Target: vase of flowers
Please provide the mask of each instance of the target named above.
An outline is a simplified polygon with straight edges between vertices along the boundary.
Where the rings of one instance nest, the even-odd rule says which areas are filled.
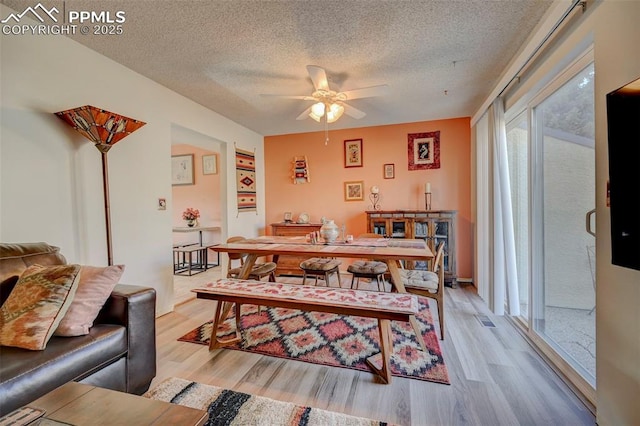
[[[199,209],[188,208],[183,212],[182,217],[186,222],[188,227],[193,227],[197,225],[197,220],[200,216]]]

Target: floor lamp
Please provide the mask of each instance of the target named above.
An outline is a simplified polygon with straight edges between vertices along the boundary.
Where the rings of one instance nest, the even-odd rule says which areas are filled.
[[[93,142],[102,155],[102,169],[106,232],[108,263],[110,267],[113,263],[111,232],[107,152],[115,144],[147,123],[87,105],[80,107],[54,113],[61,119],[72,127],[86,138]]]

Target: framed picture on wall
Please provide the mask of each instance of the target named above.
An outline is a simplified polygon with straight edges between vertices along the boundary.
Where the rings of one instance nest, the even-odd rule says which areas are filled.
[[[210,155],[203,155],[202,157],[203,175],[218,174],[217,163],[217,154],[212,154]]]
[[[194,179],[193,166],[194,154],[186,154],[184,155],[172,155],[172,185],[176,186],[179,185],[194,185]]]
[[[344,197],[345,201],[360,201],[364,200],[364,181],[352,181],[350,182],[344,182]]]
[[[363,156],[362,139],[355,139],[351,140],[344,140],[344,168],[353,167],[363,167]]]
[[[383,167],[383,175],[384,179],[394,179],[395,177],[395,166],[392,162],[388,164],[384,164]]]
[[[434,131],[436,132],[408,134],[408,170],[414,170],[435,169],[440,168],[440,131]]]

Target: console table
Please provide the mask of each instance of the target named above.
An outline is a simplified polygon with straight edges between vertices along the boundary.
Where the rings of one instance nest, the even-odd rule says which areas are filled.
[[[438,243],[444,242],[444,268],[445,284],[455,286],[457,277],[456,260],[456,241],[455,232],[457,211],[453,210],[395,210],[379,211],[367,211],[367,232],[383,235],[388,238],[417,238],[425,240],[431,250],[435,253]],[[417,269],[426,268],[426,264],[411,265]]]
[[[320,230],[322,224],[316,224],[310,223],[302,224],[291,222],[283,222],[281,223],[275,223],[271,224],[272,232],[272,236],[304,236],[312,232]],[[299,266],[302,261],[306,260],[306,257],[300,256],[295,256],[285,255],[279,257],[277,264],[276,275],[289,275],[302,276],[303,272]]]

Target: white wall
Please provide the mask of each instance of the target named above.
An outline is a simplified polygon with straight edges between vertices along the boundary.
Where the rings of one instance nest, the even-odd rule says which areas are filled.
[[[55,116],[54,112],[89,104],[144,121],[148,124],[115,145],[108,153],[114,262],[127,265],[121,282],[155,287],[158,293],[157,315],[172,310],[171,195],[170,170],[172,126],[179,126],[215,139],[223,145],[221,158],[227,186],[223,225],[225,234],[259,235],[264,226],[264,156],[263,137],[62,36],[0,35],[0,242],[44,241],[59,246],[70,262],[99,265],[106,265],[106,254],[100,156],[94,146]],[[258,187],[258,213],[236,213],[234,142],[241,148],[256,151]],[[157,211],[157,200],[160,196],[168,199],[167,211]],[[6,16],[12,10],[0,4],[0,16]]]
[[[606,94],[635,79],[640,77],[640,1],[603,1],[591,17],[595,34],[596,177],[597,261],[596,325],[597,343],[597,418],[599,426],[620,425],[640,425],[640,272],[612,265],[611,260],[610,211],[606,206],[606,184],[608,177],[608,148],[606,112]],[[640,143],[637,139],[628,143]]]

